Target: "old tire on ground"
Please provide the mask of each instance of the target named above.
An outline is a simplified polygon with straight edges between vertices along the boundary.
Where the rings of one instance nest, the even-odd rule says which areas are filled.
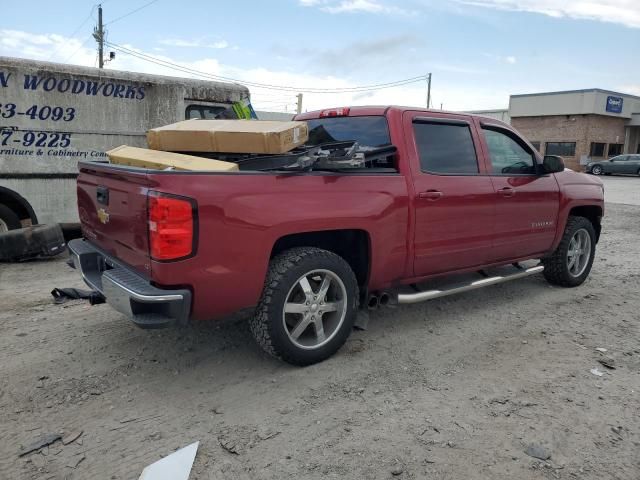
[[[553,284],[568,287],[575,287],[581,285],[589,275],[595,256],[596,235],[593,225],[587,218],[576,216],[569,216],[562,239],[556,250],[550,257],[543,259],[545,279]]]
[[[262,296],[250,324],[251,330],[258,344],[268,353],[289,363],[302,366],[319,362],[331,356],[344,344],[352,329],[356,316],[358,304],[358,285],[353,271],[345,260],[332,252],[313,247],[298,247],[283,252],[271,260]]]
[[[3,204],[0,204],[0,234],[4,233],[8,231],[21,228],[21,223],[19,218],[17,214],[15,214],[13,210]]]
[[[17,229],[2,233],[0,233],[0,261],[20,261],[40,257],[54,256],[65,251],[65,242],[62,231],[59,225],[56,224],[52,225],[37,225],[29,227]]]

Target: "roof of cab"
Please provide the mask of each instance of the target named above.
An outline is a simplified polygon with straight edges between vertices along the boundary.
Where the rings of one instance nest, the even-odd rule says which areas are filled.
[[[464,112],[458,112],[432,109],[428,109],[423,107],[416,107],[392,105],[380,105],[376,106],[361,106],[339,107],[334,107],[307,112],[296,115],[293,120],[304,120],[319,119],[321,112],[338,108],[349,108],[349,112],[347,116],[353,117],[358,116],[379,116],[386,115],[390,110],[394,110],[402,112],[407,111],[412,111],[423,112],[426,114],[432,113],[443,114],[448,114],[458,116],[466,116],[475,117],[495,125],[508,125],[503,122],[494,118],[481,115]]]

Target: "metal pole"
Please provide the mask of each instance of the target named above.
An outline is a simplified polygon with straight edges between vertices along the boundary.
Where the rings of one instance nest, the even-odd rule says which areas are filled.
[[[97,41],[98,45],[98,52],[99,68],[103,70],[104,64],[104,56],[103,52],[104,48],[104,33],[102,17],[102,9],[101,4],[98,7],[98,26],[94,29],[93,38]]]
[[[302,112],[302,104],[303,94],[301,93],[300,92],[297,96],[297,114],[301,114]]]
[[[431,87],[432,73],[429,73],[427,77],[427,109],[430,108],[431,96]]]

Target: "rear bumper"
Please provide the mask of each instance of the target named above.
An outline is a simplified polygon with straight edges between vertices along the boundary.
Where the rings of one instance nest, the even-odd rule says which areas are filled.
[[[100,292],[111,307],[130,318],[137,325],[142,328],[160,328],[175,324],[186,324],[189,318],[191,302],[191,292],[185,289],[173,290],[160,289],[151,285],[148,281],[138,274],[102,252],[88,242],[82,239],[76,239],[69,242],[68,246],[74,266],[81,274],[86,284],[94,290]]]

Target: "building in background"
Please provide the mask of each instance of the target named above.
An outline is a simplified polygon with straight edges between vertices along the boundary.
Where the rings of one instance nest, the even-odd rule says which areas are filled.
[[[512,95],[510,99],[509,112],[512,125],[530,140],[543,155],[559,155],[563,157],[568,168],[579,170],[590,161],[605,159],[624,153],[640,153],[640,97],[599,89],[582,90],[518,95]]]
[[[290,121],[295,115],[295,113],[276,112],[266,111],[262,111],[258,110],[255,112],[258,120],[263,120],[286,121]]]
[[[640,153],[640,97],[601,89],[580,90],[516,95],[510,97],[509,109],[504,110],[487,110],[466,112],[494,118],[510,124],[530,140],[533,145],[544,155],[561,155],[568,167],[578,171],[591,161],[606,159],[625,153]]]

